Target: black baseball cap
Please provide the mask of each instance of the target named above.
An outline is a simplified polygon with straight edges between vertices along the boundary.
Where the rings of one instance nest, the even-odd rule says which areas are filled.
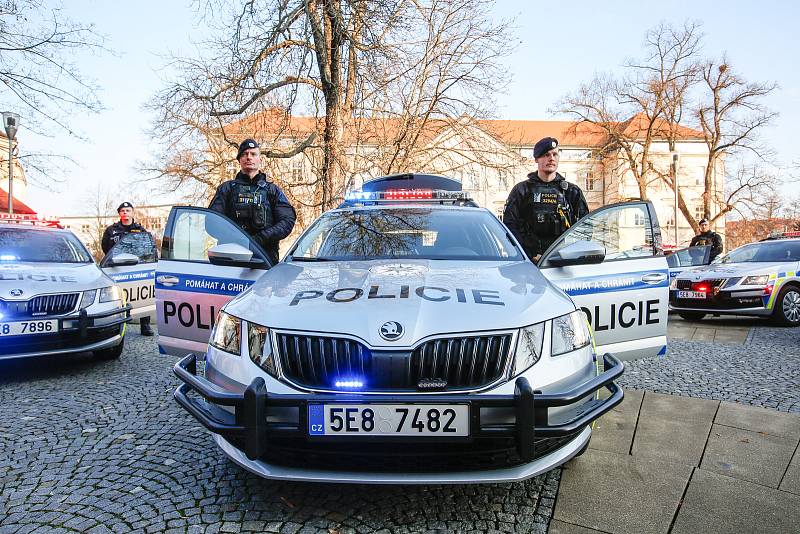
[[[545,137],[537,142],[534,147],[534,158],[538,158],[545,154],[549,151],[558,147],[558,140],[552,137]]]
[[[239,145],[236,159],[239,160],[245,151],[249,149],[259,148],[258,143],[253,139],[249,138],[246,139]]]
[[[709,222],[707,218],[704,218],[700,219],[700,220],[698,224],[702,224],[707,223]]]
[[[122,202],[118,207],[117,210],[118,214],[123,208],[132,208],[133,210],[133,206],[130,202],[124,201],[126,202]]]

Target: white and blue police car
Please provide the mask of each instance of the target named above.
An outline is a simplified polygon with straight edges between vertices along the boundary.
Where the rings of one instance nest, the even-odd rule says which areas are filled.
[[[683,319],[698,321],[708,315],[737,315],[770,318],[779,325],[800,326],[800,232],[782,234],[763,241],[744,245],[714,260],[710,265],[687,270],[672,279],[670,290],[670,309],[678,313]]]
[[[114,359],[121,355],[124,344],[125,327],[129,319],[131,306],[124,303],[122,289],[95,264],[90,253],[77,237],[68,230],[36,224],[36,220],[24,219],[20,222],[0,222],[0,360],[38,356],[59,355],[91,351],[99,359]],[[136,258],[123,255],[121,261],[133,262]]]
[[[169,216],[156,275],[156,298],[160,351],[181,357],[174,369],[182,383],[175,392],[177,402],[213,433],[217,445],[236,463],[266,479],[364,483],[473,483],[523,480],[558,466],[587,448],[595,420],[622,400],[623,393],[613,382],[623,371],[621,360],[666,352],[668,271],[653,206],[643,201],[607,206],[586,216],[550,247],[537,266],[530,262],[511,233],[490,211],[475,206],[454,179],[409,173],[375,179],[311,224],[277,265],[270,265],[265,252],[230,220],[217,212],[195,207],[175,207]]]

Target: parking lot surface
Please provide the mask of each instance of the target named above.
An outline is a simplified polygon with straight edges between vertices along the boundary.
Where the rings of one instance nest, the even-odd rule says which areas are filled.
[[[208,432],[175,404],[170,395],[177,382],[170,371],[175,358],[158,355],[154,339],[132,334],[128,337],[126,351],[118,362],[96,362],[88,355],[0,363],[0,513],[0,533],[37,532],[329,532],[546,532],[557,504],[561,469],[523,483],[482,486],[354,486],[268,482],[233,465],[214,445]],[[625,388],[735,402],[785,412],[800,412],[800,329],[771,328],[758,321],[747,320],[748,334],[743,344],[671,339],[668,356],[631,362],[622,381]]]

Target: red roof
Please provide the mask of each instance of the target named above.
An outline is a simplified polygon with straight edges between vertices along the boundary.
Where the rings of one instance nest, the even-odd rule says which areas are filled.
[[[14,213],[25,214],[36,214],[35,211],[20,200],[14,197],[13,206]],[[4,189],[0,188],[0,210],[8,212],[8,193]]]

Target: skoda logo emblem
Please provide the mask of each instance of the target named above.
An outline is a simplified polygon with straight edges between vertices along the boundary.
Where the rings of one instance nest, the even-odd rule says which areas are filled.
[[[394,341],[400,338],[403,334],[404,330],[401,324],[395,321],[388,321],[381,326],[380,331],[380,336],[385,340],[390,341]]]
[[[18,297],[22,295],[23,294],[23,290],[21,289],[13,289],[9,291],[9,294],[14,297]]]

